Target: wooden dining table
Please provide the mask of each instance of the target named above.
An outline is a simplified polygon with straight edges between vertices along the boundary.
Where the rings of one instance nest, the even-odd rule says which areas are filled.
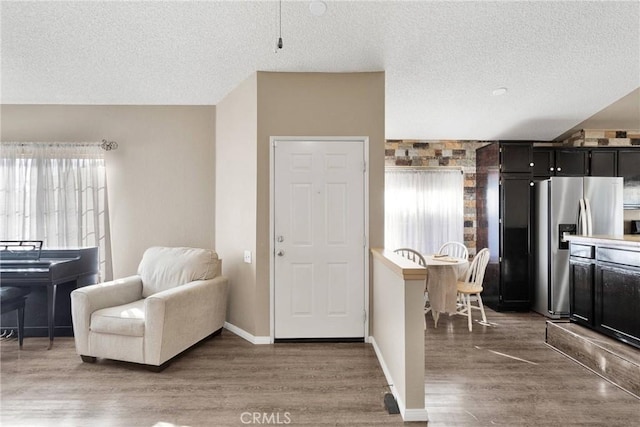
[[[424,255],[427,271],[426,288],[429,300],[429,305],[436,328],[440,314],[445,313],[454,314],[457,310],[457,284],[458,280],[463,280],[469,266],[468,260],[447,256],[443,257],[438,255]]]

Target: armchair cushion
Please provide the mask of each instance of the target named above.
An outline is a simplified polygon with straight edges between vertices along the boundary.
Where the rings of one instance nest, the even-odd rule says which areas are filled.
[[[144,337],[145,325],[145,300],[142,299],[131,303],[102,309],[96,311],[91,314],[91,319],[90,328],[92,332],[141,337]]]
[[[141,262],[138,268],[138,274],[141,278],[143,284],[142,297],[147,297],[156,293],[197,280],[204,280],[211,279],[220,274],[220,264],[217,254],[212,250],[196,248],[172,247],[151,247],[145,251]]]

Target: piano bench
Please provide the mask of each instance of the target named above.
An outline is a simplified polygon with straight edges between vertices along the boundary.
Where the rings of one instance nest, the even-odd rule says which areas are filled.
[[[30,288],[6,287],[0,287],[0,312],[5,313],[15,310],[17,310],[17,323],[19,348],[22,348],[24,335],[24,312],[26,297],[30,292]]]

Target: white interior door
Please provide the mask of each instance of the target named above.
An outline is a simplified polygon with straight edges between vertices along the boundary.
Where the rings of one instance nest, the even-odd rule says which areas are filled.
[[[297,338],[348,338],[364,337],[365,321],[365,281],[364,148],[364,141],[277,141],[274,145],[274,211],[274,335],[276,339]]]

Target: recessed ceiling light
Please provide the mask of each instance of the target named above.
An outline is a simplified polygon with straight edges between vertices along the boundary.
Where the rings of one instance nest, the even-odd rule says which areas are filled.
[[[492,92],[492,96],[500,96],[505,94],[509,90],[505,87],[501,87],[494,89]]]
[[[311,14],[315,16],[321,16],[326,12],[327,6],[325,2],[323,1],[311,1],[309,5],[309,9]]]

